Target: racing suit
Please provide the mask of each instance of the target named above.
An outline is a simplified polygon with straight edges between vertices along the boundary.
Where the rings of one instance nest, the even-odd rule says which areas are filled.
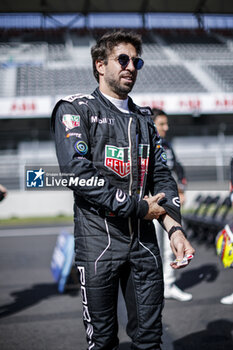
[[[80,276],[83,306],[83,317],[89,349],[113,350],[118,348],[119,341],[117,335],[118,328],[117,309],[118,286],[120,282],[128,313],[127,333],[132,339],[132,349],[160,349],[162,330],[161,315],[163,304],[163,278],[162,265],[153,222],[141,219],[147,214],[148,204],[143,198],[149,191],[153,195],[163,191],[167,197],[163,206],[168,214],[177,221],[181,221],[177,188],[176,184],[166,164],[165,155],[153,122],[150,117],[151,112],[149,108],[138,108],[129,97],[129,115],[117,109],[97,88],[92,95],[83,95],[79,94],[67,97],[57,103],[52,114],[52,126],[54,130],[57,155],[61,170],[64,175],[72,174],[79,179],[78,183],[70,181],[68,186],[74,191],[75,257]]]

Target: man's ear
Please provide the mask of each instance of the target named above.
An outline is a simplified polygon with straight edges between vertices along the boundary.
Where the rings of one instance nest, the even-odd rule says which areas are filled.
[[[98,70],[99,75],[103,76],[105,71],[105,65],[103,61],[104,60],[96,60],[95,64],[96,66],[97,72]]]

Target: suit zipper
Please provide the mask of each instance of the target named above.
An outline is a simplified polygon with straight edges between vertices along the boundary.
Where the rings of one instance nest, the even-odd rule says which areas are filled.
[[[132,118],[131,116],[129,121],[128,128],[128,138],[129,142],[130,158],[130,174],[129,191],[129,195],[132,195],[132,184],[133,180],[132,175],[132,149],[131,134],[131,130]],[[133,233],[132,230],[132,224],[130,216],[128,219],[128,222],[130,235],[131,237]]]

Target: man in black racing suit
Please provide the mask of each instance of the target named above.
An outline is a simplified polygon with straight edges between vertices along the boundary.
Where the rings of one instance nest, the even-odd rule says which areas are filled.
[[[52,116],[52,124],[55,134],[57,155],[61,170],[68,179],[70,188],[74,191],[75,257],[80,276],[83,306],[83,317],[88,345],[88,349],[116,350],[119,343],[117,335],[118,330],[117,309],[118,286],[120,282],[128,313],[127,333],[132,339],[131,349],[160,349],[162,330],[161,316],[163,305],[163,275],[160,255],[153,223],[154,218],[159,219],[169,233],[171,240],[171,246],[178,260],[173,268],[181,268],[179,262],[186,253],[194,255],[194,250],[182,232],[177,186],[168,169],[159,137],[155,132],[155,126],[150,117],[150,109],[137,107],[128,96],[135,82],[138,70],[142,68],[143,62],[139,56],[141,52],[141,39],[137,34],[120,31],[105,34],[92,49],[92,55],[94,74],[100,86],[90,95],[78,94],[64,98],[56,104]]]

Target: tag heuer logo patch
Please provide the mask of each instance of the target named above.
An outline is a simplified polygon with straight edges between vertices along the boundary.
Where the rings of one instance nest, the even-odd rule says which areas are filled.
[[[69,130],[74,129],[72,128],[79,127],[80,125],[80,115],[76,115],[66,114],[65,115],[64,114],[62,118],[62,122],[66,127],[66,131]]]
[[[126,148],[120,147],[118,147],[107,145],[105,147],[105,166],[109,168],[114,172],[121,177],[123,177],[127,176],[130,172],[130,151],[129,147],[124,147]]]
[[[143,185],[143,183],[144,177],[148,170],[149,158],[149,145],[145,144],[139,144],[138,151],[138,161],[139,179],[139,183],[141,188]]]

